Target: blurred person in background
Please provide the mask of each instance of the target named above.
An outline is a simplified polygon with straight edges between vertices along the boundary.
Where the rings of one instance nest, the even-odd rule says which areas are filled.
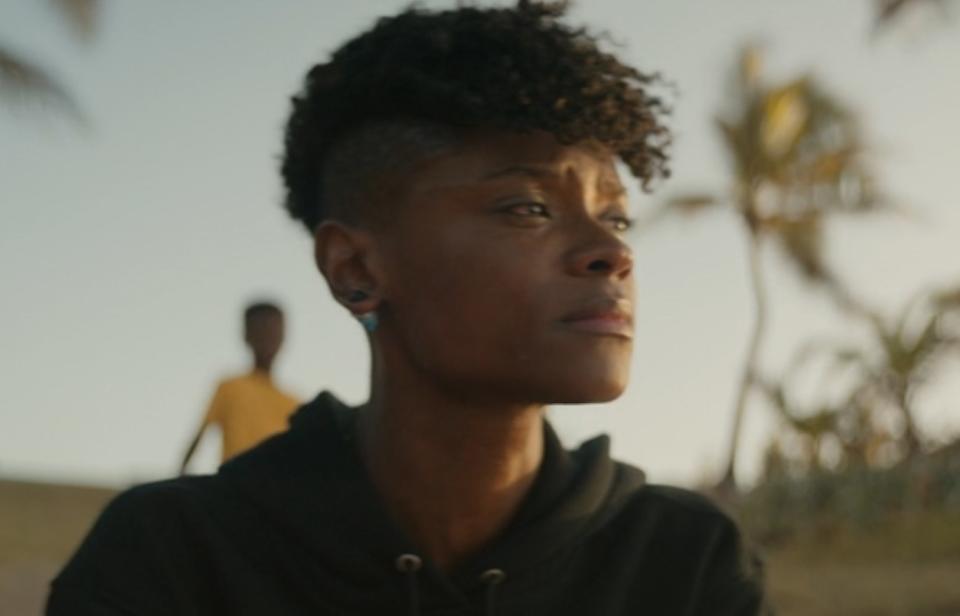
[[[333,297],[363,326],[372,355],[368,402],[351,408],[327,391],[295,412],[288,431],[225,463],[216,475],[179,478],[133,488],[115,498],[52,586],[48,614],[403,614],[740,616],[763,612],[761,573],[733,521],[704,497],[682,489],[648,484],[641,471],[611,458],[606,435],[567,451],[543,415],[548,404],[602,403],[621,396],[630,374],[634,310],[633,255],[624,238],[631,221],[617,162],[644,185],[665,175],[669,134],[663,123],[667,107],[652,91],[660,81],[599,48],[597,36],[563,23],[564,5],[523,0],[516,5],[432,11],[414,7],[380,20],[309,71],[288,123],[283,164],[287,209],[314,237],[314,259]]]
[[[196,434],[187,449],[180,467],[180,473],[184,474],[201,439],[208,428],[217,427],[221,435],[221,462],[253,447],[268,437],[285,430],[290,416],[299,404],[298,400],[278,388],[271,377],[273,363],[282,346],[284,335],[284,314],[279,306],[270,302],[255,302],[246,307],[243,318],[244,340],[251,352],[252,366],[250,372],[220,381]]]

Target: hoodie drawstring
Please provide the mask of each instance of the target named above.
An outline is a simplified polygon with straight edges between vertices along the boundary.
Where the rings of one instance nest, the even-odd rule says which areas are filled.
[[[410,616],[420,616],[418,572],[422,567],[422,559],[414,554],[403,554],[398,556],[395,562],[396,569],[407,577],[409,612]],[[496,596],[499,585],[505,580],[506,575],[502,569],[493,568],[486,571],[480,576],[480,581],[485,585],[485,598],[484,602],[485,610],[485,616],[496,616]]]
[[[485,616],[495,616],[496,612],[496,594],[498,586],[505,580],[506,574],[500,569],[493,568],[486,571],[480,577],[481,581],[486,585],[485,602]]]
[[[422,560],[417,556],[413,554],[402,554],[396,559],[395,564],[398,571],[406,575],[408,587],[409,611],[410,616],[420,616],[419,599],[419,586],[417,578],[417,573],[422,566]]]

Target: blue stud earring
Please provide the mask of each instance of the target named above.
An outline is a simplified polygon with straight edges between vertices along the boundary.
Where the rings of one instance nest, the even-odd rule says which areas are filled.
[[[365,313],[355,315],[356,318],[368,333],[374,332],[377,328],[379,324],[378,316],[375,311],[370,311]],[[355,303],[363,301],[369,298],[369,294],[359,289],[351,292],[347,298],[350,303]]]
[[[373,333],[377,328],[379,324],[379,319],[377,314],[374,310],[369,312],[355,315],[355,317],[358,321],[368,333]]]

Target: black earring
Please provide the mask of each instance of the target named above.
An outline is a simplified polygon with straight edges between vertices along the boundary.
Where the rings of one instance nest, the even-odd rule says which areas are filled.
[[[347,300],[351,303],[355,303],[363,301],[369,298],[369,294],[361,290],[353,290],[348,296]]]

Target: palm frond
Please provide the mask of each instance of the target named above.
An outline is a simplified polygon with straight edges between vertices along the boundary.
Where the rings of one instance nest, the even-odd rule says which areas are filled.
[[[949,0],[874,0],[876,16],[875,19],[875,27],[878,31],[888,26],[900,19],[904,14],[913,9],[917,9],[923,7],[935,7],[940,9],[945,13],[948,6]]]
[[[647,230],[672,216],[688,217],[698,215],[723,203],[717,196],[704,192],[696,192],[677,195],[667,198],[650,211],[639,217],[634,224],[634,228],[641,232]]]
[[[739,70],[739,77],[741,81],[741,89],[745,91],[760,87],[763,64],[763,58],[758,46],[754,44],[748,44],[742,49],[738,66]]]
[[[823,280],[829,276],[823,255],[824,237],[821,215],[814,214],[792,219],[786,219],[781,224],[776,236],[784,251],[791,261],[807,279],[815,281]]]
[[[65,111],[75,119],[82,120],[82,114],[77,104],[68,91],[64,88],[41,67],[6,49],[0,48],[0,96],[14,102],[38,101],[55,105]]]
[[[82,40],[88,40],[93,37],[98,20],[99,0],[50,0],[52,5],[65,20],[75,34]]]
[[[677,214],[683,216],[692,216],[697,215],[721,205],[722,201],[716,196],[705,192],[700,193],[689,193],[673,196],[665,200],[662,205],[663,214]]]
[[[934,293],[933,300],[939,310],[946,312],[956,310],[960,310],[960,286],[942,290]]]
[[[810,109],[807,103],[805,91],[808,87],[804,78],[771,90],[764,96],[760,118],[760,130],[759,141],[766,155],[772,158],[779,158],[794,148],[807,129],[807,124],[810,119]]]

